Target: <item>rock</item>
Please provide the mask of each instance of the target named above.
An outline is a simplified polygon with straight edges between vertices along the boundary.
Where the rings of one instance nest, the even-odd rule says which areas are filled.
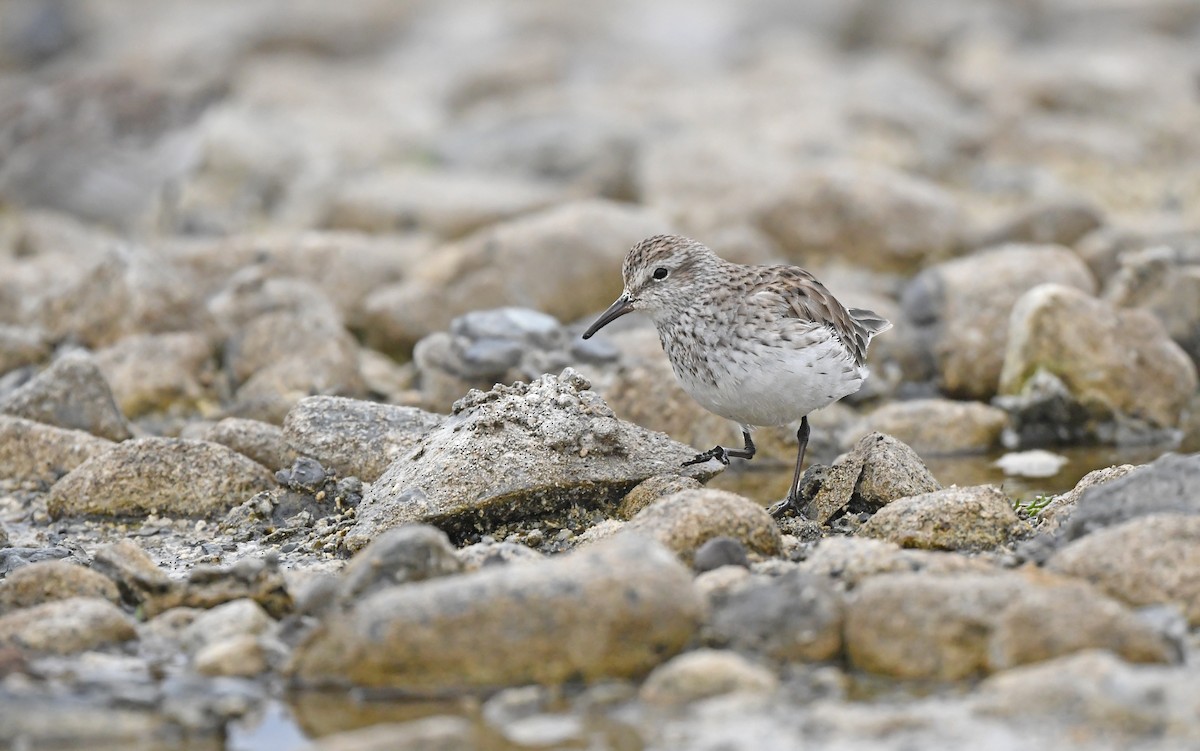
[[[77,597],[101,598],[117,604],[120,599],[116,584],[106,577],[77,564],[61,560],[47,560],[29,564],[9,573],[0,583],[0,613],[17,610],[47,602]]]
[[[1140,516],[1163,513],[1200,515],[1200,497],[1194,491],[1200,481],[1200,455],[1183,456],[1167,454],[1148,465],[1136,468],[1100,483],[1085,488],[1075,504],[1075,510],[1061,528],[1059,540],[1067,542]]]
[[[760,226],[773,238],[792,261],[812,264],[814,260],[833,259],[885,271],[910,272],[922,266],[952,256],[965,240],[966,217],[954,196],[935,184],[896,170],[860,163],[838,163],[800,171],[759,216]]]
[[[709,643],[782,662],[811,662],[832,659],[840,654],[842,646],[843,608],[841,599],[824,578],[795,571],[774,578],[755,577],[726,595],[716,599],[705,633]]]
[[[164,334],[141,334],[126,337],[95,353],[95,363],[110,386],[118,408],[131,420],[152,413],[192,413],[206,406],[215,406],[216,396],[211,391],[216,369],[213,360],[213,348],[207,337],[198,333],[180,332]]]
[[[193,435],[186,432],[181,436],[223,445],[255,461],[270,470],[277,470],[291,465],[297,457],[297,449],[290,445],[281,427],[265,422],[241,418],[227,417],[216,423],[205,425]]]
[[[1200,684],[1194,672],[1149,665],[1132,665],[1108,651],[1088,650],[1036,664],[1014,668],[989,677],[981,682],[973,702],[978,711],[989,716],[1018,721],[1023,724],[1045,720],[1071,723],[1105,737],[1129,737],[1139,735],[1157,739],[1194,737],[1195,697],[1200,690]]]
[[[380,233],[403,231],[427,232],[445,238],[456,238],[483,227],[546,207],[560,200],[562,194],[548,183],[504,175],[406,168],[377,170],[353,178],[336,187],[331,197],[325,222],[329,227]]]
[[[137,635],[135,622],[115,605],[105,599],[90,597],[73,597],[22,609],[0,617],[0,647],[14,647],[32,652],[66,655],[99,648],[135,639]]]
[[[282,618],[293,610],[293,601],[280,569],[278,554],[272,550],[259,557],[244,557],[227,566],[215,565],[197,565],[190,570],[186,579],[143,604],[143,610],[150,616],[177,607],[194,607],[208,610],[232,601],[246,600],[255,602],[273,618]]]
[[[484,568],[518,562],[541,560],[545,558],[543,554],[525,545],[508,542],[493,542],[476,543],[459,549],[456,554],[466,570],[472,571]]]
[[[357,602],[348,613],[330,616],[295,652],[288,673],[301,685],[352,685],[395,688],[415,692],[438,692],[473,687],[494,687],[640,675],[683,647],[698,627],[702,604],[691,585],[691,575],[668,550],[649,540],[630,535],[559,558],[519,565],[490,567],[477,572],[387,589]]]
[[[739,540],[728,536],[718,536],[708,540],[696,550],[693,560],[693,569],[700,573],[727,566],[739,566],[745,568],[749,568],[750,562],[746,548]]]
[[[49,358],[51,349],[44,332],[32,327],[0,324],[0,376],[21,367],[38,364]]]
[[[900,548],[896,543],[862,537],[828,537],[820,540],[816,546],[799,565],[799,571],[809,574],[832,579],[847,588],[855,588],[870,577],[891,573],[927,572],[931,574],[982,573],[997,571],[995,565],[976,557],[969,557],[962,554]]]
[[[1001,434],[1008,420],[1007,413],[998,408],[978,402],[963,402],[944,399],[916,399],[885,404],[868,415],[865,421],[866,431],[887,434],[904,443],[922,455],[949,454],[984,452],[999,445]]]
[[[342,572],[338,595],[343,602],[358,599],[388,587],[459,573],[465,568],[445,534],[435,527],[413,524],[390,529],[375,539],[354,557]]]
[[[698,481],[693,478],[672,474],[659,476],[651,477],[635,486],[621,501],[616,513],[618,518],[626,520],[632,519],[638,513],[660,499],[687,490],[697,490],[702,487]]]
[[[940,575],[923,573],[881,575],[865,580],[847,602],[845,636],[847,654],[852,665],[860,669],[904,679],[958,680],[1091,648],[1107,648],[1134,662],[1171,662],[1173,653],[1163,636],[1123,606],[1083,582],[1025,576],[1015,573]]]
[[[1019,396],[1038,373],[1046,372],[1060,379],[1071,399],[1085,410],[1089,421],[1081,430],[1095,438],[1111,441],[1118,437],[1112,423],[1124,423],[1127,430],[1153,432],[1178,426],[1183,411],[1197,387],[1196,368],[1184,352],[1168,337],[1159,321],[1143,310],[1119,310],[1076,289],[1048,284],[1033,288],[1020,299],[1013,311],[1001,382],[1001,393]]]
[[[1088,488],[1105,483],[1123,476],[1139,468],[1138,466],[1126,464],[1113,466],[1092,471],[1079,480],[1071,490],[1053,497],[1038,516],[1038,530],[1043,533],[1052,533],[1073,513],[1081,496]]]
[[[449,533],[452,540],[462,540],[500,522],[516,519],[526,522],[545,516],[614,504],[639,482],[651,476],[681,472],[680,464],[696,454],[693,449],[619,420],[593,391],[587,380],[568,368],[561,376],[546,375],[533,382],[496,387],[487,393],[473,392],[456,404],[453,415],[441,426],[430,433],[407,455],[400,458],[371,486],[358,510],[358,520],[344,538],[349,549],[358,550],[385,530],[413,520],[432,523]],[[713,469],[697,467],[686,473],[706,480]]]
[[[1095,289],[1095,282],[1085,264],[1067,248],[1054,245],[1011,245],[976,253],[929,268],[917,275],[904,290],[902,301],[905,310],[912,322],[926,331],[935,362],[940,390],[951,397],[987,401],[996,394],[999,387],[1009,333],[1010,311],[1024,292],[1037,284],[1054,283],[1092,293]]]
[[[355,232],[274,230],[207,238],[189,237],[178,243],[167,242],[166,247],[176,265],[185,269],[205,298],[220,293],[228,280],[242,269],[256,268],[259,282],[269,284],[271,280],[301,280],[318,286],[322,296],[334,305],[342,320],[355,327],[362,322],[362,303],[373,289],[402,280],[408,267],[430,250],[431,240],[419,235],[397,235],[372,236]]]
[[[223,513],[246,498],[273,485],[271,475],[264,467],[220,444],[158,437],[130,440],[89,459],[54,484],[47,498],[47,509],[53,517],[76,516],[140,516],[154,512],[169,516],[208,517]]]
[[[236,415],[280,423],[293,406],[303,398],[316,394],[358,397],[366,394],[358,364],[358,346],[354,338],[340,323],[323,316],[306,313],[275,312],[262,315],[247,323],[241,331],[226,343],[229,366],[237,384],[234,409]]]
[[[504,305],[517,305],[542,311],[562,320],[575,320],[605,308],[621,291],[620,265],[628,248],[643,238],[669,230],[661,220],[646,211],[600,200],[570,203],[492,226],[443,249],[402,284],[376,290],[366,301],[366,342],[386,352],[405,351],[423,336],[447,328],[453,318],[471,310]]]
[[[0,398],[0,412],[63,428],[82,430],[113,441],[123,441],[131,436],[129,428],[117,406],[108,384],[91,356],[81,351],[72,351],[61,356],[49,367],[25,384]]]
[[[176,585],[167,573],[158,567],[136,543],[126,538],[98,547],[94,552],[92,570],[116,583],[124,600],[144,607],[155,598],[173,593]],[[152,609],[151,615],[161,611]]]
[[[274,625],[274,621],[258,603],[249,599],[236,599],[213,607],[198,614],[192,622],[181,632],[181,644],[188,653],[195,655],[206,648],[225,642],[235,637],[248,636],[254,637],[265,633]]]
[[[480,740],[471,722],[465,718],[447,715],[440,715],[401,723],[379,723],[357,729],[338,732],[322,737],[305,747],[305,751],[458,751],[479,746]]]
[[[1102,225],[1103,217],[1098,208],[1087,202],[1069,200],[1049,200],[1026,207],[977,237],[973,244],[981,248],[1010,243],[1045,244],[1055,244],[1070,247],[1086,235]]]
[[[1200,365],[1200,248],[1188,250],[1166,246],[1154,246],[1138,252],[1126,253],[1120,256],[1121,268],[1109,282],[1105,290],[1104,298],[1121,307],[1145,309],[1155,315],[1163,324],[1169,336],[1185,351],[1195,364]]]
[[[1089,581],[1108,594],[1133,606],[1173,604],[1183,609],[1191,626],[1200,625],[1200,578],[1195,573],[1200,570],[1200,516],[1173,514],[1150,514],[1102,529],[1070,543],[1055,554],[1046,565],[1051,570]]]
[[[640,689],[639,695],[642,700],[654,705],[677,706],[716,696],[738,692],[770,694],[778,688],[780,682],[771,671],[732,651],[708,649],[699,649],[676,656],[653,670]]]
[[[1006,453],[992,464],[1009,476],[1033,478],[1046,478],[1055,476],[1069,462],[1066,457],[1044,450],[1037,449],[1027,451]]]
[[[313,396],[299,400],[284,420],[284,436],[289,446],[297,452],[312,457],[344,476],[355,476],[367,482],[375,482],[394,461],[414,449],[426,435],[442,424],[445,418],[413,407],[405,407],[331,396]]]
[[[829,467],[810,467],[802,481],[799,493],[804,504],[804,516],[823,525],[845,509],[856,512],[877,510],[893,500],[938,490],[940,486],[913,450],[896,439],[880,433],[872,433],[860,439],[854,449]]]
[[[193,658],[193,666],[199,674],[209,676],[226,676],[252,678],[266,672],[269,668],[268,655],[259,638],[249,634],[241,634],[222,640],[212,642],[198,651]]]
[[[30,312],[25,321],[44,330],[51,341],[69,340],[91,348],[107,346],[130,334],[189,330],[201,316],[201,300],[185,275],[160,253],[128,244],[123,239],[101,244],[94,254],[75,257],[72,262],[55,262],[52,282],[30,291],[27,308]]]
[[[19,481],[32,481],[52,483],[89,459],[105,452],[114,446],[113,442],[84,431],[60,428],[16,417],[0,415],[0,476]]]
[[[706,542],[717,537],[732,537],[758,555],[769,556],[778,554],[781,542],[779,530],[770,516],[761,505],[730,492],[711,489],[684,490],[656,501],[632,518],[624,530],[655,539],[677,554],[686,564],[691,565],[696,551]]]
[[[1017,516],[1009,499],[994,485],[955,487],[895,500],[876,513],[860,530],[863,535],[896,542],[904,547],[949,550],[986,550],[1005,544],[1028,530]]]
[[[440,158],[450,165],[469,167],[495,173],[524,175],[574,186],[579,194],[602,196],[619,200],[632,200],[635,160],[638,144],[637,127],[615,113],[577,113],[564,108],[544,112],[539,109],[529,112],[498,111],[481,120],[471,119],[451,126],[439,136],[435,149]]]

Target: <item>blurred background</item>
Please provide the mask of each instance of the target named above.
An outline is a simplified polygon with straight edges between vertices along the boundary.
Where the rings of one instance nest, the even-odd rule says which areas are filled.
[[[1179,445],[1195,435],[1195,365],[1200,349],[1200,5],[1192,0],[719,0],[635,2],[320,0],[4,0],[0,12],[0,317],[5,326],[3,372],[37,369],[65,342],[94,350],[127,415],[147,432],[178,433],[189,420],[234,415],[278,422],[300,395],[338,393],[444,410],[468,388],[574,365],[586,368],[621,415],[705,447],[735,431],[688,405],[674,388],[656,343],[631,317],[593,347],[576,341],[577,326],[620,292],[620,257],[639,238],[665,230],[692,235],[734,261],[798,263],[814,271],[847,303],[878,309],[898,325],[873,346],[874,377],[854,412],[831,411],[817,456],[829,458],[868,428],[888,429],[930,456],[1041,445]],[[1082,371],[1029,384],[1040,354],[1013,350],[1009,318],[1024,292],[1051,281],[1085,296],[1054,337],[1023,330],[1021,341],[1084,342]],[[522,311],[462,318],[507,305]],[[788,457],[788,430],[771,452]],[[153,362],[133,377],[122,365]]]

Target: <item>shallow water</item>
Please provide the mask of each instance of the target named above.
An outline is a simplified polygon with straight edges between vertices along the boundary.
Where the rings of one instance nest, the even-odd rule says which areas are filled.
[[[997,451],[984,454],[922,457],[935,478],[945,487],[990,484],[998,485],[1008,497],[1015,501],[1024,501],[1039,495],[1055,495],[1069,490],[1085,475],[1094,470],[1114,465],[1149,463],[1166,452],[1162,446],[1114,447],[1088,446],[1056,449],[1052,452],[1068,459],[1060,471],[1051,477],[1037,478],[1006,476],[994,463],[1007,452]],[[792,468],[778,462],[754,465],[746,462],[736,462],[727,470],[710,481],[707,486],[733,491],[769,505],[785,496],[792,478]]]

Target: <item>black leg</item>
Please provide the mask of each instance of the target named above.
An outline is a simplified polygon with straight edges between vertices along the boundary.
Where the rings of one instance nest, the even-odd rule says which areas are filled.
[[[728,466],[730,458],[752,459],[756,452],[756,448],[748,431],[743,430],[743,436],[745,445],[743,449],[730,449],[719,445],[708,451],[697,455],[691,460],[684,462],[681,466],[688,466],[705,462],[715,458],[723,464]]]
[[[788,501],[799,513],[797,493],[798,495],[798,488],[801,477],[803,461],[810,435],[810,428],[807,420],[807,416],[802,418],[801,423],[797,432],[797,437],[799,445],[797,459],[793,478],[787,498]]]

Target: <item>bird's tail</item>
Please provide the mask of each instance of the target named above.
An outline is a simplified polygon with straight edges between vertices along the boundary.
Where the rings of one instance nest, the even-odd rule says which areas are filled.
[[[869,339],[892,328],[892,323],[874,312],[869,310],[856,308],[850,308],[847,312],[864,331]]]

